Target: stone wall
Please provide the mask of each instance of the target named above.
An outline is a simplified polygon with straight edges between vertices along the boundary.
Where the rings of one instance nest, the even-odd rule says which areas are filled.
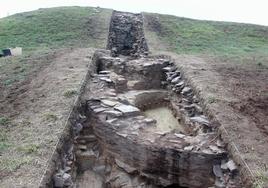
[[[143,53],[148,51],[148,47],[144,36],[143,27],[143,21],[142,16],[141,14],[137,14],[122,12],[114,11],[112,15],[110,26],[108,39],[107,48],[108,49],[112,50],[113,55],[115,56],[120,54],[123,55],[133,55],[137,56],[139,54],[143,54]]]

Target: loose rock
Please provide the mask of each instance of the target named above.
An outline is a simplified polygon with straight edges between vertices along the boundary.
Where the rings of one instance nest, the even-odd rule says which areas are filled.
[[[210,124],[210,123],[206,117],[204,116],[197,116],[195,117],[191,117],[190,119],[191,121],[199,123],[203,125],[209,126]]]
[[[180,92],[184,95],[186,95],[190,93],[191,91],[192,93],[192,89],[189,87],[184,87],[182,91]]]
[[[233,160],[229,160],[226,165],[227,165],[228,169],[232,172],[238,169],[237,168],[237,167]]]

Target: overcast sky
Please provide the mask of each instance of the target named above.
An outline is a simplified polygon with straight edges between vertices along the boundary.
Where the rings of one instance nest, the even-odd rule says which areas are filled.
[[[123,11],[136,12],[146,11],[147,12],[152,12],[175,15],[178,16],[191,18],[208,20],[229,21],[238,22],[259,24],[268,26],[268,0],[0,0],[1,3],[0,8],[0,17],[4,17],[15,13],[33,10],[40,8],[63,6],[98,6],[106,8],[110,8]]]

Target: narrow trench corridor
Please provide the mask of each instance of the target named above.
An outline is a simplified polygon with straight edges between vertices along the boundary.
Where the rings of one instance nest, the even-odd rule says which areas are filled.
[[[144,37],[142,15],[138,14],[125,13],[114,11],[111,22],[107,50],[97,50],[94,55],[89,70],[89,74],[76,115],[72,122],[72,139],[64,153],[61,162],[52,179],[53,187],[102,188],[128,188],[132,187],[149,188],[165,187],[170,188],[191,188],[219,187],[239,188],[241,183],[237,167],[226,151],[226,147],[217,132],[218,124],[206,116],[201,103],[194,91],[184,78],[183,74],[179,71],[170,57],[148,55],[148,48]],[[63,178],[67,174],[69,174],[68,178]]]

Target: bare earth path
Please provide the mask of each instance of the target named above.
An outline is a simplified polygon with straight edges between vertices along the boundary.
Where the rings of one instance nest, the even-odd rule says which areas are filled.
[[[0,154],[0,187],[37,187],[46,167],[46,163],[53,151],[60,135],[63,129],[70,110],[76,97],[76,93],[80,90],[81,83],[85,76],[87,71],[87,64],[89,63],[91,55],[95,49],[66,49],[57,54],[50,60],[51,62],[33,77],[29,78],[29,82],[22,86],[24,88],[22,93],[13,93],[15,99],[4,105],[9,112],[13,111],[16,115],[11,120],[12,125],[6,133],[9,146],[7,150]]]

